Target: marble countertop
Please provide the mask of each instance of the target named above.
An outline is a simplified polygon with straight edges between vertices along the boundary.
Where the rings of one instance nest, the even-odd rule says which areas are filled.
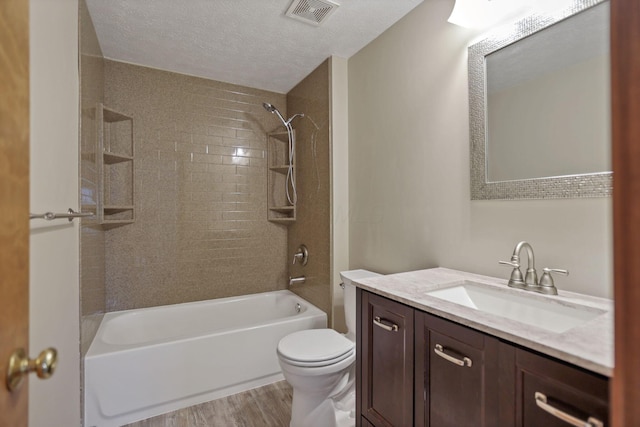
[[[528,291],[508,288],[506,279],[501,279],[443,268],[435,268],[355,280],[353,284],[363,289],[435,315],[467,326],[505,340],[531,349],[606,376],[611,377],[614,363],[614,331],[613,304],[612,300],[559,290],[557,296],[548,296]],[[516,292],[527,298],[534,299],[552,299],[554,303],[565,305],[580,305],[604,312],[591,320],[561,333],[553,332],[513,320],[480,311],[428,295],[427,292],[461,283],[465,281],[471,281],[489,286],[503,292]]]

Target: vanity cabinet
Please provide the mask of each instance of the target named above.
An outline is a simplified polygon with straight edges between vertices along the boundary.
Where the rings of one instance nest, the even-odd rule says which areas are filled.
[[[358,318],[356,399],[357,427],[397,426],[459,427],[472,426],[528,427],[580,425],[594,427],[605,426],[608,422],[608,378],[598,375],[448,320],[432,315],[358,288],[357,295]]]

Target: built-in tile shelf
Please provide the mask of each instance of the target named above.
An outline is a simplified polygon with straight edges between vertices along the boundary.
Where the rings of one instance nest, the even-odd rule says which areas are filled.
[[[272,132],[267,134],[268,178],[268,220],[272,222],[284,224],[289,224],[296,221],[296,207],[289,204],[286,196],[287,176],[289,169],[289,144],[288,133],[285,131]],[[295,150],[293,153],[293,174],[295,180]]]
[[[114,164],[127,161],[132,161],[134,157],[130,156],[117,154],[107,152],[103,152],[104,165],[105,164]]]
[[[272,171],[286,175],[289,167],[286,165],[282,166],[275,166],[268,168]]]
[[[110,228],[133,223],[135,219],[134,194],[134,155],[133,132],[133,119],[129,116],[106,107],[100,103],[97,108],[98,136],[97,134],[99,156],[97,160],[98,166],[98,196],[97,211],[99,222],[106,228]]]

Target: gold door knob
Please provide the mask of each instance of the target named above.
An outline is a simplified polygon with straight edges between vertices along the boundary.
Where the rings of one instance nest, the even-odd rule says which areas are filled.
[[[25,375],[31,372],[36,372],[37,376],[42,379],[46,379],[52,376],[55,370],[57,362],[57,350],[54,348],[48,348],[41,352],[36,359],[29,359],[24,349],[20,348],[15,351],[10,357],[7,371],[6,384],[9,391],[15,390],[20,384]]]

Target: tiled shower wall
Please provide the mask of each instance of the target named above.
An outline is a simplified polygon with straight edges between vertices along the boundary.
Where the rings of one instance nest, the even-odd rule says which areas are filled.
[[[329,86],[329,59],[319,66],[287,94],[287,107],[289,114],[304,113],[305,117],[296,119],[291,123],[296,131],[296,171],[298,195],[297,220],[290,227],[288,238],[289,261],[293,259],[293,255],[301,243],[309,249],[309,260],[306,266],[290,265],[290,275],[295,277],[304,275],[306,280],[304,284],[292,288],[293,291],[331,315],[330,257],[331,219],[330,187]],[[346,185],[346,183],[337,183],[337,185]]]
[[[268,222],[266,211],[266,133],[279,126],[277,118],[263,109],[262,102],[274,103],[285,114],[285,95],[111,61],[105,59],[105,105],[133,117],[135,153],[135,196],[136,222],[132,224],[105,231],[106,311],[110,311],[254,293],[286,288],[287,276],[287,228]]]
[[[98,187],[97,180],[97,136],[96,105],[104,101],[104,61],[93,24],[84,1],[79,1],[80,39],[81,122],[80,163],[81,185],[81,212],[95,212],[96,208]],[[81,223],[80,266],[81,288],[81,309],[82,315],[105,312],[105,233],[95,218],[82,218]]]

